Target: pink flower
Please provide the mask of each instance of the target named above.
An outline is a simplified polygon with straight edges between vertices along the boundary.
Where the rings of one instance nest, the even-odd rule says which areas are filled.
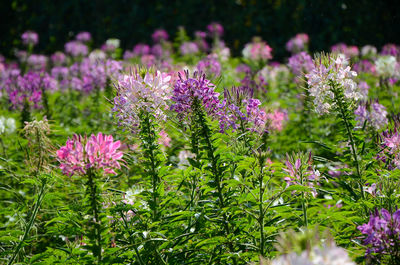
[[[158,140],[159,144],[164,146],[167,147],[171,147],[171,139],[167,133],[163,130],[159,132],[159,134],[160,138]]]
[[[63,174],[70,176],[77,174],[85,174],[87,169],[92,168],[96,170],[102,170],[107,174],[117,174],[114,170],[120,168],[119,160],[122,160],[123,153],[116,150],[121,146],[120,141],[113,141],[113,137],[110,135],[103,135],[101,132],[96,135],[92,134],[89,138],[78,135],[74,135],[73,139],[68,139],[65,146],[63,146],[57,151],[57,155]]]
[[[270,121],[269,126],[270,129],[272,130],[281,131],[283,127],[283,122],[287,120],[288,118],[287,113],[277,110],[276,110],[272,113],[270,113],[266,114],[267,119]]]

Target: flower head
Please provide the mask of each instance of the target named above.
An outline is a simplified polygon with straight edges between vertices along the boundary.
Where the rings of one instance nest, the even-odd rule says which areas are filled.
[[[254,41],[256,42],[249,43],[245,45],[245,47],[242,52],[244,58],[256,61],[262,61],[264,62],[272,58],[272,49],[266,42],[260,41]]]
[[[106,174],[116,174],[115,169],[120,169],[120,160],[122,159],[123,153],[117,150],[120,148],[120,141],[114,141],[112,135],[103,135],[101,132],[96,135],[92,134],[89,138],[78,135],[74,135],[73,139],[68,139],[65,146],[63,146],[57,151],[57,155],[63,174],[70,176],[77,174],[81,175],[86,174],[87,170],[92,168],[96,170],[101,170]]]
[[[83,43],[91,41],[91,34],[88,32],[80,32],[76,35],[75,39],[78,41],[85,42]]]
[[[170,87],[169,82],[171,77],[160,72],[152,73],[146,70],[144,74],[140,73],[140,69],[135,69],[128,75],[121,76],[115,84],[114,84],[117,90],[117,95],[114,99],[114,105],[113,110],[120,124],[135,133],[139,130],[140,120],[139,116],[143,111],[152,115],[154,119],[166,121],[165,110],[169,108],[167,102],[170,97]]]
[[[346,65],[346,60],[341,56],[336,57],[329,55],[322,55],[314,61],[316,67],[310,73],[306,75],[310,95],[314,98],[314,102],[317,113],[322,114],[329,112],[336,104],[335,101],[335,89],[338,89],[343,92],[344,99],[350,102],[359,100],[363,97],[359,90],[357,84],[352,78],[358,75],[356,72],[352,71],[350,67]]]
[[[288,66],[296,76],[298,76],[311,72],[315,67],[312,59],[310,55],[305,52],[301,52],[294,55],[289,58]]]
[[[167,32],[163,29],[157,29],[157,31],[156,29],[152,35],[152,38],[155,43],[158,43],[159,42],[168,40],[169,36]]]
[[[286,49],[290,52],[294,54],[297,53],[307,50],[307,48],[309,41],[309,37],[307,34],[303,33],[299,33],[294,37],[289,40],[286,44]]]
[[[65,52],[69,54],[74,57],[82,56],[86,56],[88,53],[88,47],[84,44],[79,41],[69,41],[71,42],[67,42],[64,47],[65,48]]]
[[[216,22],[211,22],[207,27],[207,29],[209,36],[214,37],[221,37],[223,35],[224,31],[224,29],[222,25]]]
[[[39,36],[36,32],[32,31],[25,31],[21,36],[22,41],[24,45],[32,45],[32,46],[36,45],[39,41]]]

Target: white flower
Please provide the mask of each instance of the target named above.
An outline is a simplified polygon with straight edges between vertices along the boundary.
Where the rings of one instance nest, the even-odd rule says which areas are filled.
[[[106,45],[109,45],[114,47],[115,48],[119,48],[120,46],[120,40],[115,38],[110,38],[112,39],[108,39],[106,42]]]
[[[108,57],[107,56],[105,52],[101,50],[97,49],[93,50],[89,55],[89,58],[91,62],[95,62],[99,60],[103,61],[104,60]]]
[[[16,124],[14,119],[12,118],[6,118],[2,116],[0,116],[0,134],[5,134],[3,133],[9,134],[13,133],[16,129]]]
[[[376,67],[376,70],[379,75],[387,78],[392,77],[398,74],[397,67],[397,62],[395,57],[393,56],[382,56],[378,58],[375,63]]]

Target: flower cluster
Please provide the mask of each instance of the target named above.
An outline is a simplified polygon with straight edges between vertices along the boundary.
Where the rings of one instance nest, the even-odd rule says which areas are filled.
[[[16,124],[14,119],[12,118],[7,118],[3,116],[0,116],[0,135],[5,134],[9,134],[13,133],[16,129]]]
[[[334,245],[315,246],[312,250],[306,250],[299,254],[295,252],[290,253],[279,257],[273,260],[269,265],[355,265],[348,255],[345,249],[338,247]]]
[[[186,41],[188,42],[183,42],[180,47],[180,53],[183,55],[190,55],[197,54],[199,51],[199,49],[196,43],[194,42],[190,42]]]
[[[206,74],[206,76],[211,77],[216,77],[220,75],[221,71],[221,65],[220,63],[214,54],[211,54],[206,57],[198,62],[197,66],[197,70]]]
[[[79,41],[69,41],[71,42],[67,42],[64,47],[66,53],[67,53],[74,57],[85,56],[88,54],[88,47],[83,43]]]
[[[75,38],[76,40],[84,43],[92,41],[91,40],[91,34],[88,32],[79,32],[76,36]]]
[[[367,58],[374,58],[376,56],[377,52],[377,48],[374,46],[370,45],[366,45],[361,48],[361,56]]]
[[[286,49],[290,52],[294,54],[297,53],[308,50],[307,49],[307,48],[309,41],[309,37],[307,34],[303,33],[299,33],[288,41],[286,44]]]
[[[224,31],[224,29],[222,25],[216,22],[211,22],[207,27],[207,29],[209,36],[214,37],[221,37],[223,35]]]
[[[114,141],[112,135],[103,135],[101,132],[96,135],[92,134],[89,138],[78,135],[74,135],[73,139],[68,139],[65,146],[62,146],[57,152],[57,156],[60,163],[60,168],[65,175],[71,176],[75,174],[84,175],[88,169],[101,170],[106,174],[116,174],[115,169],[119,169],[121,167],[120,162],[123,156],[123,152],[117,151],[120,147],[120,141]]]
[[[55,66],[59,66],[63,65],[66,61],[66,55],[62,52],[56,52],[52,55],[51,56],[51,61]]]
[[[381,55],[387,55],[397,57],[400,55],[400,46],[393,44],[389,44],[391,43],[384,45],[382,48]]]
[[[387,112],[385,107],[377,102],[374,102],[370,104],[364,103],[365,104],[360,104],[354,113],[357,117],[355,118],[358,122],[357,126],[362,127],[366,120],[367,121],[368,121],[371,126],[376,130],[378,130],[386,126],[388,122],[387,116]]]
[[[277,110],[274,111],[266,114],[266,117],[268,121],[268,129],[271,131],[281,131],[283,128],[283,122],[287,120],[288,118],[287,112]]]
[[[377,59],[375,63],[377,73],[381,76],[387,78],[394,77],[392,76],[398,75],[398,64],[396,58],[393,56],[388,55],[386,56],[382,56]]]
[[[353,65],[353,70],[357,72],[357,73],[361,73],[362,72],[367,73],[376,74],[376,69],[375,64],[368,60],[361,60],[359,61]]]
[[[368,246],[366,254],[380,253],[381,254],[395,255],[395,254],[399,255],[397,250],[400,245],[400,210],[398,210],[392,214],[385,209],[381,209],[380,212],[377,210],[372,214],[371,214],[369,222],[358,227],[361,233],[367,236],[364,240],[364,245]]]
[[[357,84],[352,78],[358,75],[357,73],[351,70],[349,66],[345,67],[346,61],[341,57],[335,58],[331,56],[326,57],[322,56],[315,60],[315,69],[306,75],[310,95],[314,98],[314,102],[317,113],[322,114],[327,113],[336,105],[335,100],[335,96],[334,89],[340,89],[343,93],[344,98],[349,101],[356,101],[362,98],[362,95],[359,90]]]
[[[242,52],[244,58],[255,61],[262,61],[264,62],[272,58],[272,49],[266,42],[260,41],[256,41],[258,42],[254,42],[246,44],[245,47]]]
[[[175,102],[170,109],[176,111],[179,115],[181,119],[188,118],[191,113],[192,113],[193,109],[192,109],[196,101],[200,104],[209,115],[214,116],[216,115],[219,109],[219,93],[215,92],[215,85],[205,78],[204,74],[197,72],[195,72],[191,78],[188,73],[190,72],[186,71],[183,77],[179,72],[179,78],[174,87],[173,92],[172,101]]]
[[[157,31],[156,29],[152,35],[152,38],[155,43],[156,43],[168,40],[169,36],[167,32],[163,29],[157,29]]]
[[[37,33],[33,31],[25,31],[21,36],[21,37],[23,44],[29,46],[29,45],[33,46],[37,44],[39,41],[39,37]]]
[[[386,165],[387,163],[389,170],[397,169],[395,168],[400,169],[400,133],[399,133],[396,128],[393,132],[387,131],[383,132],[381,136],[382,140],[382,151],[377,157],[377,159],[383,161]]]
[[[170,97],[170,86],[169,82],[172,77],[158,71],[155,73],[151,73],[147,70],[143,77],[139,69],[135,69],[130,75],[124,75],[114,84],[117,90],[117,94],[114,100],[114,105],[113,110],[119,122],[119,125],[126,127],[134,133],[138,132],[140,125],[140,116],[142,112],[148,113],[154,118],[158,120],[166,120],[165,110],[168,109],[167,101]]]
[[[353,58],[358,56],[359,54],[359,50],[357,46],[347,46],[347,45],[343,43],[339,43],[331,47],[332,54],[333,53],[340,54],[344,54],[346,58]]]
[[[315,190],[314,184],[318,182],[320,176],[320,172],[314,168],[313,169],[312,162],[312,157],[310,152],[309,155],[302,153],[297,153],[299,154],[294,154],[290,156],[287,153],[287,158],[285,162],[286,168],[282,169],[289,175],[284,178],[288,186],[293,185],[299,185],[310,188],[310,192],[314,198],[317,194],[316,188]]]
[[[311,72],[314,68],[315,67],[313,61],[311,57],[308,53],[304,52],[301,52],[294,55],[289,58],[288,66],[296,76],[298,76]]]

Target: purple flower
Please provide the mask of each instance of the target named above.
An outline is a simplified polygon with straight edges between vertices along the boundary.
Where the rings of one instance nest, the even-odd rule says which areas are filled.
[[[363,234],[367,236],[362,243],[368,247],[366,254],[369,255],[375,253],[387,255],[395,255],[400,242],[400,210],[398,210],[392,214],[387,210],[382,208],[379,213],[377,209],[371,216],[368,223],[358,226],[358,230]],[[375,257],[371,255],[372,259]]]
[[[28,66],[34,70],[44,70],[46,67],[47,61],[47,57],[43,55],[36,54],[32,54],[27,58],[27,62]]]
[[[301,52],[299,53],[294,55],[289,58],[288,66],[296,76],[306,74],[312,71],[315,67],[314,63],[310,55],[305,52]]]
[[[167,32],[163,29],[157,29],[157,31],[156,29],[152,35],[152,38],[155,43],[159,43],[159,42],[168,40],[169,36]]]
[[[364,72],[367,73],[376,74],[376,70],[375,63],[374,65],[371,61],[367,60],[363,59],[365,60],[361,60],[353,65],[353,69],[358,73]]]
[[[180,47],[180,53],[183,55],[190,55],[195,54],[199,52],[199,49],[196,43],[194,42],[183,42]]]
[[[400,47],[398,45],[392,44],[387,44],[382,47],[381,55],[389,55],[394,56],[396,57],[400,55]]]
[[[219,109],[219,93],[215,92],[215,85],[205,78],[205,74],[194,72],[193,77],[190,77],[188,70],[183,77],[179,72],[179,78],[174,86],[172,100],[175,104],[171,105],[171,110],[176,111],[179,115],[181,119],[188,118],[193,111],[194,104],[198,102],[210,116],[215,116]]]
[[[207,30],[209,34],[209,36],[216,37],[221,37],[223,35],[224,31],[224,29],[222,25],[216,22],[212,22],[207,26]]]
[[[52,55],[51,56],[51,60],[54,65],[59,66],[66,62],[66,57],[64,53],[62,52],[56,52]]]
[[[90,41],[91,39],[91,34],[88,32],[79,32],[76,36],[76,40],[79,41],[83,42],[85,43]]]
[[[23,44],[28,46],[31,45],[33,46],[37,44],[39,40],[39,37],[37,33],[33,31],[25,31],[21,36],[21,37]]]
[[[389,131],[384,131],[381,135],[382,142],[381,146],[382,150],[383,151],[378,154],[377,159],[383,162],[388,165],[388,170],[400,169],[400,135],[396,127],[393,132]]]
[[[365,103],[365,104],[361,103],[355,111],[354,113],[356,116],[355,120],[359,121],[358,122],[358,127],[362,127],[366,120],[375,130],[378,130],[386,126],[388,122],[387,116],[387,112],[385,107],[377,102],[374,102],[370,104]]]
[[[150,53],[150,49],[149,45],[141,43],[138,44],[134,46],[136,47],[133,48],[133,52],[134,56],[139,56],[146,55]]]
[[[206,76],[209,76],[213,78],[220,75],[221,71],[221,65],[217,59],[216,56],[212,55],[208,55],[208,56],[198,62],[197,66],[197,70],[206,74]]]
[[[307,46],[309,42],[309,37],[307,34],[303,33],[299,33],[294,37],[289,40],[286,44],[286,49],[290,52],[294,54],[297,53],[307,50]]]
[[[65,48],[65,52],[73,56],[74,57],[82,56],[86,56],[88,53],[88,47],[84,44],[78,41],[69,41],[71,42],[67,42],[64,47]]]

